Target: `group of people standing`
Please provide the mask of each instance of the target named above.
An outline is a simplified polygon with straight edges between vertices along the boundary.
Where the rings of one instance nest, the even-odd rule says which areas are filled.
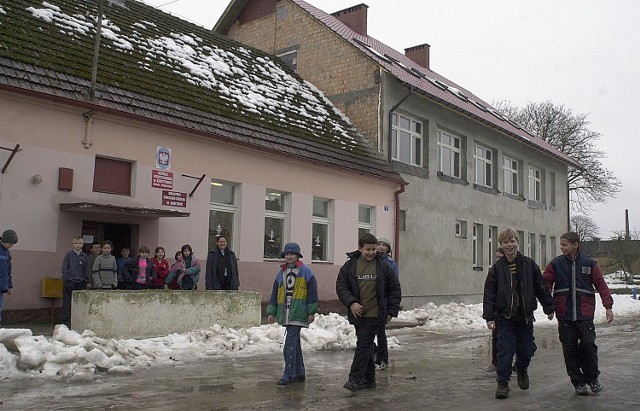
[[[594,317],[596,291],[600,296],[606,311],[606,321],[613,321],[613,299],[596,261],[580,253],[578,233],[569,232],[562,235],[560,241],[561,255],[552,260],[542,273],[538,265],[530,258],[523,255],[518,251],[519,243],[517,231],[509,228],[501,232],[498,238],[503,254],[489,270],[484,287],[483,317],[487,322],[487,327],[496,333],[494,345],[497,349],[496,367],[497,383],[495,398],[506,399],[509,395],[509,382],[514,368],[516,372],[518,388],[526,391],[530,385],[528,367],[537,348],[533,332],[534,312],[539,301],[550,320],[557,316],[559,337],[562,347],[566,370],[577,395],[588,395],[589,387],[594,394],[600,392],[602,387],[598,379],[599,374]]]
[[[166,250],[162,247],[156,247],[152,258],[149,247],[145,246],[139,247],[137,255],[131,258],[129,247],[121,248],[121,256],[116,259],[112,254],[113,246],[112,241],[94,242],[90,245],[88,254],[83,251],[84,241],[82,237],[74,237],[72,241],[73,249],[65,254],[61,267],[63,283],[63,306],[60,322],[70,327],[71,313],[71,297],[74,290],[96,289],[107,290],[115,289],[124,290],[162,289],[181,290],[196,290],[200,279],[201,267],[199,259],[194,255],[192,247],[188,244],[183,245],[175,254],[175,261],[171,266],[166,258]],[[236,290],[240,287],[236,256],[227,246],[226,238],[221,236],[216,239],[216,247],[209,252],[206,268],[206,290]]]

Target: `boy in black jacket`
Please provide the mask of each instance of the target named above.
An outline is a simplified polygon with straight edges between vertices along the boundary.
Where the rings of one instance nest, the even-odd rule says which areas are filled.
[[[518,233],[509,227],[500,233],[498,239],[504,254],[490,269],[484,286],[483,315],[489,329],[497,329],[497,338],[498,354],[496,371],[498,386],[494,397],[504,399],[508,397],[513,358],[516,353],[517,386],[524,390],[529,389],[529,380],[527,369],[536,349],[533,332],[534,312],[537,307],[537,299],[542,304],[544,312],[552,319],[555,308],[551,295],[544,282],[539,266],[530,258],[518,252]]]
[[[399,281],[392,267],[383,260],[383,256],[376,251],[377,241],[376,237],[371,234],[365,234],[360,237],[358,251],[346,254],[350,258],[341,268],[336,281],[336,290],[339,300],[347,307],[349,322],[355,326],[357,339],[356,348],[348,380],[343,387],[351,391],[375,387],[374,340],[379,326],[389,322],[392,317],[397,317],[401,298],[401,291]]]

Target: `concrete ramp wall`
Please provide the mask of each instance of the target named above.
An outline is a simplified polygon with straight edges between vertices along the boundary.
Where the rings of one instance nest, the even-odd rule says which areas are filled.
[[[143,338],[167,335],[173,333],[183,333],[198,329],[204,329],[216,324],[232,327],[244,327],[259,326],[261,322],[261,298],[260,293],[248,291],[193,291],[147,290],[132,291],[122,290],[83,290],[73,292],[71,328],[81,333],[85,330],[91,330],[99,336],[107,338]]]

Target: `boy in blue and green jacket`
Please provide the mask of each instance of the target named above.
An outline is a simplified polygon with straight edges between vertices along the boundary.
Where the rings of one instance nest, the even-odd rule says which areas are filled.
[[[287,386],[295,382],[304,382],[306,378],[301,346],[300,331],[314,320],[314,315],[318,309],[317,283],[314,275],[310,268],[298,260],[303,257],[300,252],[300,245],[294,242],[286,243],[281,255],[285,260],[276,276],[269,303],[267,307],[268,322],[272,323],[275,318],[278,323],[286,327],[286,334],[283,352],[285,363],[283,375],[276,385]]]

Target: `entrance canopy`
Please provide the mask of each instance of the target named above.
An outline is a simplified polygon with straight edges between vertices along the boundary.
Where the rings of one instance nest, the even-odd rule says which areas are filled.
[[[191,213],[165,209],[156,209],[141,207],[137,207],[119,206],[115,205],[84,202],[78,203],[60,203],[60,210],[66,211],[81,212],[122,215],[154,218],[165,217],[189,217]]]

